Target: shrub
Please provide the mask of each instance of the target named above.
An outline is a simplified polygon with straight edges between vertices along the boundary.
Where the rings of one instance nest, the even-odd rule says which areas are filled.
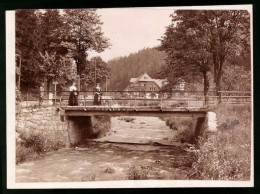
[[[191,119],[183,118],[176,118],[172,117],[174,118],[162,118],[160,119],[165,120],[167,126],[168,126],[174,131],[173,135],[174,136],[169,138],[174,139],[175,139],[179,141],[184,142],[192,143],[194,134],[193,124]]]
[[[28,160],[34,159],[38,157],[38,154],[36,153],[32,147],[25,147],[24,145],[17,143],[16,146],[16,164],[21,163]]]
[[[90,174],[92,175],[82,177],[80,180],[81,182],[94,181],[95,181],[96,175],[94,174]]]
[[[153,167],[149,166],[142,165],[135,167],[137,166],[131,165],[133,166],[129,166],[127,173],[128,179],[131,180],[145,180],[149,178],[151,174],[153,169],[151,168]]]
[[[28,134],[24,133],[21,133],[20,136],[21,140],[22,139],[21,143],[24,147],[28,148],[32,148],[35,152],[39,154],[43,152],[44,152],[44,143],[45,139],[39,134],[33,133]]]
[[[227,130],[218,130],[217,132],[209,133],[207,138],[200,142],[200,149],[196,153],[196,161],[192,164],[193,169],[188,176],[191,179],[199,179],[206,180],[204,179],[219,180],[250,180],[251,146],[251,110],[249,106],[231,107],[233,106],[221,105],[216,111],[219,124],[220,123],[224,123],[226,119],[233,120],[239,120],[239,124],[235,125],[233,129]]]
[[[96,175],[94,174],[89,174],[91,175],[86,175],[79,178],[80,177],[75,178],[71,178],[70,181],[71,182],[82,182],[95,181]]]
[[[94,133],[93,137],[95,138],[104,136],[108,131],[109,133],[111,122],[110,116],[96,116],[92,118],[92,124],[94,132]]]
[[[114,168],[113,164],[109,164],[105,169],[104,172],[107,173],[114,173],[115,171],[115,166]]]
[[[39,157],[44,153],[48,151],[51,151],[56,150],[65,146],[64,142],[62,140],[58,139],[49,139],[42,136],[41,134],[31,132],[29,133],[20,133],[19,137],[19,141],[16,141],[16,164],[26,161],[34,159]]]

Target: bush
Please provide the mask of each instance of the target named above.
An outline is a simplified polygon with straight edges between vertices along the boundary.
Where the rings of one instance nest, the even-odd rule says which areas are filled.
[[[95,181],[96,177],[96,175],[94,174],[89,174],[91,175],[86,175],[81,177],[73,178],[70,179],[70,182],[82,182]]]
[[[35,152],[33,148],[29,147],[25,147],[24,145],[17,143],[16,146],[16,164],[21,163],[25,161],[34,159],[38,157],[40,155],[36,152]]]
[[[41,135],[32,133],[30,134],[22,133],[21,132],[20,137],[22,140],[21,142],[22,146],[26,147],[27,148],[32,148],[34,151],[35,152],[39,154],[43,152],[44,152],[44,143],[45,139]]]
[[[105,169],[104,172],[107,173],[114,173],[115,171],[115,166],[114,168],[113,164],[109,164]]]
[[[175,139],[178,141],[190,143],[194,142],[193,141],[194,133],[193,124],[191,119],[183,118],[176,118],[172,117],[174,118],[162,118],[160,119],[165,120],[167,126],[169,126],[174,132],[171,138],[171,139]]]
[[[26,161],[34,159],[39,157],[44,153],[48,151],[51,151],[56,150],[60,148],[65,147],[65,145],[63,141],[59,139],[49,139],[44,137],[40,134],[32,133],[21,133],[19,136],[19,141],[16,141],[16,164]]]
[[[133,166],[129,166],[127,173],[128,179],[131,180],[145,180],[149,178],[151,174],[153,169],[152,168],[151,166],[147,166],[143,165],[139,166],[135,167],[137,166],[131,165]]]
[[[196,156],[197,160],[192,165],[193,169],[188,176],[190,179],[215,180],[250,180],[251,147],[251,110],[249,106],[232,107],[232,106],[223,105],[216,110],[218,121],[220,123],[226,122],[226,119],[233,120],[239,120],[239,124],[235,125],[233,129],[227,130],[219,130],[216,132],[208,134],[208,138],[204,138],[204,141],[200,141],[200,150],[196,151]]]
[[[111,122],[110,116],[96,116],[92,118],[92,124],[94,133],[93,138],[101,137],[105,135],[110,130]]]

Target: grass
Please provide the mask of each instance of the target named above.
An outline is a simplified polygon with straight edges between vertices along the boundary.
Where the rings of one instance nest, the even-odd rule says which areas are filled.
[[[145,180],[149,179],[151,175],[153,172],[153,168],[150,166],[142,165],[138,166],[133,165],[129,166],[129,167],[127,171],[127,176],[129,180]]]
[[[72,178],[71,177],[70,182],[84,182],[95,181],[96,177],[96,175],[95,174],[91,174],[89,175],[85,175],[81,177]]]
[[[192,168],[188,176],[189,179],[210,180],[250,180],[251,146],[251,109],[249,105],[238,106],[222,105],[215,110],[217,117],[219,126],[223,124],[232,121],[237,120],[240,122],[231,129],[225,129],[227,130],[220,129],[215,132],[205,133],[203,137],[201,138],[199,147],[201,148],[196,152],[196,161],[193,163]]]
[[[46,138],[42,135],[31,132],[30,133],[26,133],[22,132],[24,133],[20,133],[19,138],[17,138],[16,143],[16,164],[35,159],[40,157],[46,152],[50,151],[57,150],[60,148],[65,147],[65,144],[59,139],[50,139]]]
[[[165,121],[167,126],[168,126],[172,129],[172,133],[168,135],[167,139],[168,138],[170,140],[175,140],[184,143],[184,142],[191,143],[193,142],[193,137],[194,129],[192,129],[196,126],[193,126],[193,122],[191,119],[187,118],[166,117],[165,117],[160,118]]]
[[[95,116],[93,117],[92,118],[92,124],[94,133],[93,138],[98,138],[106,135],[110,130],[111,123],[111,119],[110,116]]]
[[[113,164],[109,164],[105,169],[104,172],[107,173],[114,173],[115,172],[115,168]]]

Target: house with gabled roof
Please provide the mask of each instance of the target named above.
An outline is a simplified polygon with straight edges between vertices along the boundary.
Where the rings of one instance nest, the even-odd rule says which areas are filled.
[[[167,82],[167,80],[165,79],[154,79],[150,77],[147,73],[145,73],[136,78],[132,78],[130,79],[130,83],[125,90],[126,91],[159,91]]]

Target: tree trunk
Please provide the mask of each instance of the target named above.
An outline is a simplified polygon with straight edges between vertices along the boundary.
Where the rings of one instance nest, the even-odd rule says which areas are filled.
[[[208,71],[204,71],[206,72],[203,72],[204,84],[204,106],[206,106],[206,108],[209,104],[209,99],[208,95],[209,87],[209,80]]]
[[[218,106],[221,102],[221,91],[220,93],[221,89],[221,78],[222,78],[221,74],[219,74],[217,79],[216,82],[216,96],[218,96],[217,99],[217,104]]]
[[[77,78],[77,90],[80,91],[81,89],[81,85],[80,80],[81,82],[80,77],[80,75],[78,75]]]
[[[49,98],[50,87],[51,83],[52,80],[47,78],[47,98]]]

